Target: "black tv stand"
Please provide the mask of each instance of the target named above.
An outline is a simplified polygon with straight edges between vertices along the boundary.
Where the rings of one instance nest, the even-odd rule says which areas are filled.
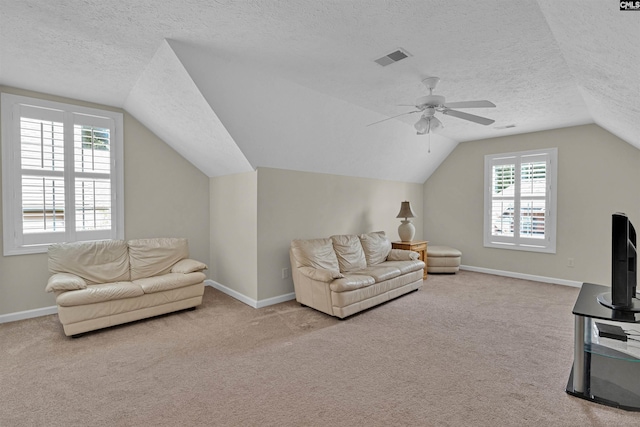
[[[640,313],[612,309],[599,303],[598,296],[609,291],[609,287],[584,282],[572,312],[575,317],[574,346],[574,362],[566,387],[566,393],[586,400],[631,411],[640,411],[640,369],[640,341],[636,340],[640,331]],[[620,330],[627,340],[617,335],[612,337],[606,330]],[[608,324],[614,327],[601,327]]]
[[[599,303],[606,307],[614,310],[632,312],[637,313],[635,312],[640,312],[640,300],[636,299],[637,298],[632,298],[631,302],[631,306],[627,307],[617,307],[613,304],[612,300],[612,296],[611,292],[605,292],[598,295],[597,299]]]

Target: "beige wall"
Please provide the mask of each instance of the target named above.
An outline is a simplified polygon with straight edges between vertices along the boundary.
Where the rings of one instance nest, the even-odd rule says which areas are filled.
[[[408,183],[266,168],[258,168],[258,301],[293,292],[293,283],[291,279],[282,279],[282,268],[290,268],[288,252],[291,240],[298,238],[309,238],[328,237],[334,234],[357,234],[373,231],[384,230],[391,240],[399,240],[397,229],[401,219],[396,219],[402,201],[409,200],[417,217],[413,220],[416,227],[416,240],[423,238],[422,221],[422,184]]]
[[[209,179],[127,113],[124,113],[125,211],[125,238],[156,237],[188,237],[191,257],[205,262],[209,260]],[[51,306],[55,304],[53,296],[44,292],[48,274],[46,253],[20,256],[0,257],[0,315]],[[118,111],[117,109],[0,86],[0,90],[4,92]]]
[[[397,230],[400,220],[396,218],[402,200],[410,200],[416,214],[416,240],[422,237],[422,184],[416,184],[267,168],[258,168],[257,172],[210,178],[211,220],[211,278],[222,285],[249,298],[259,304],[263,300],[280,297],[294,292],[291,278],[282,279],[282,268],[290,269],[288,250],[291,240],[298,238],[328,237],[334,234],[357,234],[371,231],[384,230],[392,240],[398,240]]]
[[[291,278],[282,279],[282,268],[290,268],[288,250],[291,239],[325,237],[332,235],[384,230],[392,240],[397,240],[398,212],[401,200],[410,200],[415,213],[416,239],[429,240],[430,245],[445,244],[463,250],[463,265],[571,280],[609,284],[610,271],[610,219],[613,212],[624,211],[640,227],[640,200],[636,186],[640,181],[640,151],[595,125],[590,125],[463,143],[458,146],[424,185],[408,183],[266,168],[249,173],[213,178],[206,177],[131,116],[125,113],[125,237],[182,236],[189,238],[191,257],[210,263],[209,278],[257,302],[294,292]],[[558,181],[558,234],[556,255],[488,248],[482,246],[483,182],[484,155],[558,146],[559,154]],[[53,297],[43,291],[48,275],[45,254],[0,257],[0,315],[54,305]],[[74,101],[1,87],[6,92],[68,102]],[[567,267],[568,258],[575,259],[575,268]]]
[[[618,211],[625,212],[636,225],[640,227],[640,201],[638,186],[640,182],[640,151],[596,125],[581,126],[499,138],[461,143],[426,182],[424,186],[424,224],[425,236],[430,245],[439,244],[454,246],[463,252],[462,263],[471,266],[583,282],[610,284],[611,214]],[[483,185],[484,155],[528,150],[549,147],[558,147],[558,187],[557,254],[545,254],[483,247]],[[568,258],[575,259],[575,268],[568,267]]]
[[[257,288],[258,279],[257,258],[257,171],[246,173],[210,178],[210,207],[211,215],[210,252],[211,256],[210,265],[211,278],[218,283],[255,301],[258,297]]]

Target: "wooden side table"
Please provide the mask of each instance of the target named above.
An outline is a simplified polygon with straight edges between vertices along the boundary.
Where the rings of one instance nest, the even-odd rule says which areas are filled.
[[[425,267],[423,273],[423,279],[427,279],[427,266],[426,268],[427,260],[427,249],[428,241],[412,241],[406,242],[400,241],[392,242],[392,249],[401,249],[414,251],[419,253],[419,259],[425,263]]]

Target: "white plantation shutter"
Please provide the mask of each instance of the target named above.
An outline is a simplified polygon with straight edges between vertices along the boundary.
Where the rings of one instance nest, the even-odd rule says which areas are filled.
[[[555,253],[556,225],[557,148],[550,149],[485,156],[485,197],[484,246],[491,247]]]
[[[59,241],[65,230],[64,216],[65,204],[64,173],[64,140],[63,113],[58,111],[46,110],[24,106],[19,110],[20,176],[21,186],[14,191],[21,192],[21,206],[23,240],[27,242],[37,242],[43,233],[54,233],[58,235],[48,237],[54,241]]]
[[[546,178],[549,167],[549,156],[545,154],[522,155],[520,166],[520,202],[519,229],[521,238],[544,240],[548,237],[545,226],[547,214],[547,180]]]
[[[113,215],[112,211],[111,174],[111,129],[109,121],[98,120],[94,117],[90,119],[74,114],[74,169],[73,173],[75,198],[74,208],[75,218],[75,228],[78,233],[104,231],[111,230]]]
[[[122,149],[122,114],[6,94],[2,94],[2,122],[7,123],[2,132],[3,171],[4,254],[8,255],[46,251],[47,245],[57,242],[123,238]]]

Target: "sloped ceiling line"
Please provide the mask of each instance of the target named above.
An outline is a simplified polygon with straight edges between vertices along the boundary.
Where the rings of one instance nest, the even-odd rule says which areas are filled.
[[[186,43],[170,40],[168,43],[206,101],[216,113],[239,148],[253,167],[265,167],[383,179],[394,181],[423,183],[444,158],[452,151],[456,143],[441,135],[432,135],[432,150],[429,154],[426,137],[417,138],[413,127],[397,121],[388,126],[375,128],[365,126],[385,116],[278,77],[267,70],[261,70],[236,61],[227,60],[216,54]]]
[[[206,175],[212,177],[251,171],[252,167],[218,117],[199,90],[167,41],[163,41],[156,53],[147,66],[131,91],[124,105],[125,109],[134,116]]]

